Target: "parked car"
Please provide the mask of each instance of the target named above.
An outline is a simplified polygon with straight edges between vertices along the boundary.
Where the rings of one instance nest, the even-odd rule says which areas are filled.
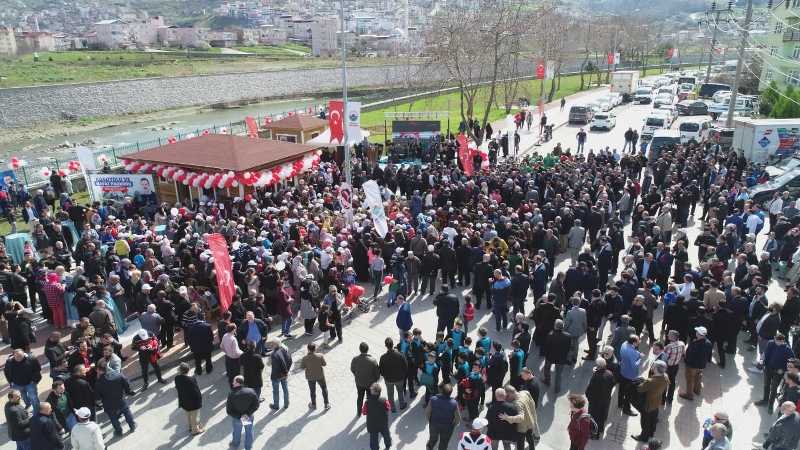
[[[708,115],[708,106],[705,102],[701,101],[693,100],[685,100],[680,102],[676,105],[678,110],[679,114],[685,116],[704,115]]]
[[[616,92],[611,92],[608,97],[612,100],[612,104],[615,106],[619,106],[620,105],[624,102],[624,98],[623,94]]]
[[[615,127],[616,123],[616,116],[613,114],[605,112],[601,112],[594,115],[594,117],[590,125],[590,130],[602,129],[603,130],[610,130]]]
[[[666,105],[667,104],[662,104],[655,110],[653,111],[666,111],[670,115],[672,119],[671,121],[674,122],[677,118],[679,114],[678,113],[676,106],[672,104]]]
[[[756,185],[750,192],[751,197],[755,203],[763,203],[770,200],[775,192],[781,192],[788,191],[790,198],[797,198],[800,193],[800,168],[795,168],[784,173],[784,174],[765,183]]]
[[[695,116],[682,119],[682,120],[678,128],[681,136],[681,143],[686,143],[693,142],[700,143],[709,138],[713,119],[709,116]]]

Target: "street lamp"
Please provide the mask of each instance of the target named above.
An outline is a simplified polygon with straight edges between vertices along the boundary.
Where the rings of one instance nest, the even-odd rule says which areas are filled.
[[[344,0],[340,0],[340,7],[339,14],[341,23],[342,69],[342,86],[343,110],[345,119],[342,124],[343,134],[344,168],[345,180],[352,193],[352,169],[351,154],[348,139],[348,126],[347,121],[349,120],[348,105],[347,80],[346,55],[346,37],[344,9]],[[353,220],[352,213],[352,208],[345,213],[348,225],[352,225]]]

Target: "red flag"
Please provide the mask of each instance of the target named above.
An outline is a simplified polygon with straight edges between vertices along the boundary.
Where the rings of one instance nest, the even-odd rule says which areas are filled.
[[[614,63],[614,53],[610,52],[607,55],[607,61],[608,65],[613,65]]]
[[[227,311],[232,302],[232,300],[235,290],[232,272],[232,265],[226,240],[220,233],[215,233],[207,236],[207,242],[214,258],[214,266],[216,273],[217,284],[219,293],[219,300],[220,310],[223,312]]]
[[[329,109],[328,116],[330,132],[330,142],[336,140],[340,143],[343,143],[344,139],[343,122],[343,116],[344,110],[343,101],[339,100],[331,100],[329,103]]]
[[[258,126],[256,120],[251,116],[247,116],[245,119],[246,124],[248,131],[248,136],[251,138],[257,138],[258,136]]]
[[[536,78],[541,80],[545,78],[545,66],[543,63],[539,63],[536,67]]]
[[[472,176],[473,172],[472,153],[468,147],[467,137],[462,133],[460,133],[457,138],[458,146],[458,151],[459,159],[464,169],[464,173],[468,176]]]

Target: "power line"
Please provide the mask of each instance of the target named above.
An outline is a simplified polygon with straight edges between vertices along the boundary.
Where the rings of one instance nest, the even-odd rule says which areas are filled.
[[[744,63],[745,68],[761,83],[764,83],[767,87],[767,89],[771,90],[787,100],[799,106],[800,106],[800,102],[784,94],[779,90],[772,87],[771,83],[767,83],[761,80],[759,76],[755,74],[747,63]]]

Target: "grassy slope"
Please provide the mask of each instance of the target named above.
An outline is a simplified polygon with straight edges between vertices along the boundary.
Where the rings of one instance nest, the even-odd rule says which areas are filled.
[[[450,120],[450,131],[456,131],[461,120],[460,105],[460,97],[458,92],[453,92],[415,101],[395,104],[382,109],[362,113],[362,126],[371,131],[370,141],[380,143],[384,141],[384,112],[406,112],[410,111],[421,112],[425,111],[434,112],[449,111]],[[561,84],[561,89],[556,91],[555,99],[579,92],[580,82],[579,76],[562,77]],[[517,97],[525,97],[531,99],[538,98],[540,81],[530,80],[522,83]],[[482,88],[479,92],[479,98],[476,102],[475,115],[482,119],[489,93],[489,88]],[[503,118],[506,114],[501,97],[490,110],[489,121],[493,121]],[[441,131],[447,131],[447,119],[442,119],[441,124]],[[391,135],[391,121],[387,121],[386,135]],[[549,87],[549,81],[546,88],[546,94]]]
[[[88,192],[80,192],[72,195],[72,198],[77,202],[85,205],[91,203],[91,201]],[[29,225],[22,220],[21,211],[18,209],[16,214],[17,218],[17,232],[26,232],[30,231]],[[5,236],[11,233],[11,227],[7,221],[3,220],[0,224],[0,235]],[[58,207],[58,200],[57,202],[57,209]]]
[[[204,53],[218,53],[219,49],[212,49],[208,52],[192,51],[189,58],[184,52],[164,53],[149,53],[129,51],[80,51],[40,53],[38,62],[34,62],[33,54],[11,59],[0,58],[0,88],[43,84],[98,81],[165,76],[179,76],[242,71],[275,70],[301,68],[338,67],[338,58],[305,58],[287,49],[303,51],[303,46],[253,47],[264,50],[259,56],[204,57]],[[387,64],[389,60],[378,58],[353,60],[356,65],[372,65]]]

